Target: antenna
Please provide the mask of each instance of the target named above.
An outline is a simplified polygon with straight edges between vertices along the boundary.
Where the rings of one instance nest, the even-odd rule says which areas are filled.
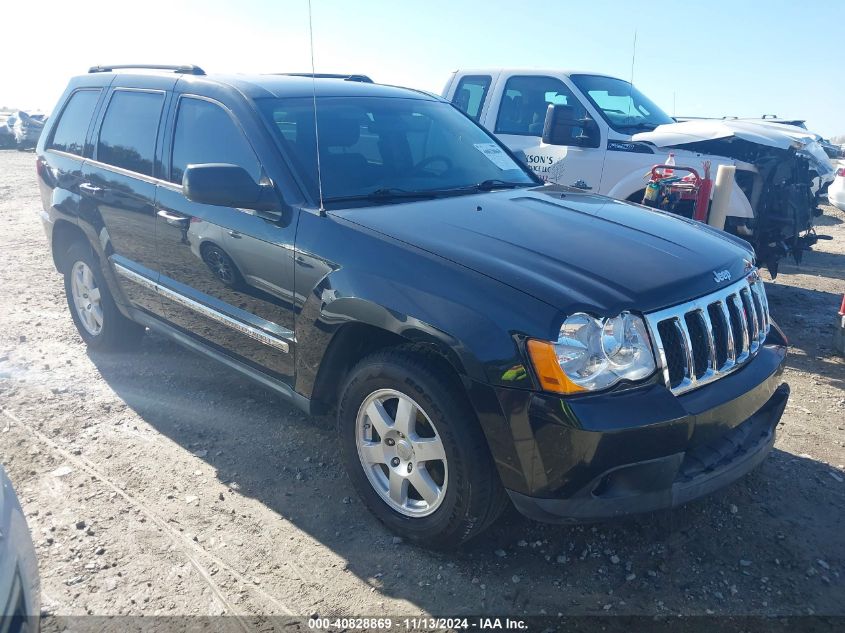
[[[312,16],[311,0],[308,1],[309,34],[312,77],[312,90],[316,152],[319,205],[319,211],[320,215],[325,215],[321,173],[319,134],[319,129],[317,115],[316,78],[314,59]]]
[[[633,42],[632,56],[631,67],[629,90],[629,97],[628,114],[630,117],[633,100],[632,97],[633,89],[634,69],[636,52],[637,36],[637,31],[635,27]]]

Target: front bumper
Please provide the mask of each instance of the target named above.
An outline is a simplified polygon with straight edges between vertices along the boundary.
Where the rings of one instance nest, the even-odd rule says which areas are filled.
[[[767,456],[775,441],[775,428],[783,413],[789,394],[789,386],[783,383],[761,409],[729,433],[715,441],[687,451],[651,460],[624,464],[601,475],[571,498],[561,499],[532,497],[509,491],[513,503],[521,513],[536,520],[551,522],[589,522],[632,514],[676,507],[714,492],[737,480],[758,466]]]
[[[507,422],[495,434],[488,424],[485,428],[502,480],[516,507],[527,516],[543,521],[574,522],[601,520],[633,513],[674,507],[710,493],[740,478],[763,460],[774,444],[774,433],[788,399],[789,387],[781,382],[786,353],[785,342],[774,327],[769,338],[749,364],[716,382],[676,397],[664,385],[655,383],[632,390],[568,399],[536,393],[526,396],[502,389],[497,395]]]

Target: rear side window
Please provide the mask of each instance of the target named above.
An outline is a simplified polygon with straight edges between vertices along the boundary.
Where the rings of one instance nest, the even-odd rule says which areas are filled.
[[[120,90],[113,93],[101,127],[96,157],[98,161],[150,176],[153,172],[153,162],[157,133],[164,97],[164,93]]]
[[[487,95],[491,81],[491,76],[465,76],[460,81],[451,102],[477,122],[479,119],[481,110]]]
[[[190,164],[215,163],[224,163],[233,164],[243,168],[257,181],[260,176],[259,162],[243,133],[230,116],[222,107],[208,101],[194,98],[182,98],[179,105],[175,130],[170,175],[170,181],[181,184],[185,168]]]
[[[72,94],[60,116],[49,148],[82,156],[87,132],[93,113],[100,95],[101,90],[78,90]]]

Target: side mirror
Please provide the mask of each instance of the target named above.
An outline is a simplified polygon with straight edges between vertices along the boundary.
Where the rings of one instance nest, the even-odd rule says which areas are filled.
[[[245,169],[235,165],[218,163],[203,164],[188,165],[183,175],[182,190],[186,198],[195,202],[213,205],[249,209],[266,212],[280,212],[279,199],[271,186],[257,184]]]
[[[587,147],[600,147],[600,130],[598,125],[592,118],[585,114],[584,118],[574,119],[574,107],[562,104],[550,104],[547,108],[543,131],[542,140],[545,144]]]

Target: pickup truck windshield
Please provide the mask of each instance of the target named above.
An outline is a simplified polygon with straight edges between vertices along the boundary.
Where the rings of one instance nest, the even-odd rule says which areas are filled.
[[[421,99],[373,97],[321,97],[316,100],[318,126],[315,136],[314,103],[311,97],[281,99],[260,99],[256,101],[260,110],[270,123],[284,152],[290,159],[301,180],[314,199],[318,199],[317,180],[317,153],[318,139],[323,196],[327,205],[355,202],[362,204],[380,204],[396,200],[461,194],[484,190],[536,185],[537,181],[486,132],[449,104]]]
[[[610,77],[591,75],[571,75],[571,80],[588,98],[599,111],[610,127],[617,131],[627,134],[633,134],[643,131],[651,131],[660,125],[674,123],[673,119],[627,81]]]

